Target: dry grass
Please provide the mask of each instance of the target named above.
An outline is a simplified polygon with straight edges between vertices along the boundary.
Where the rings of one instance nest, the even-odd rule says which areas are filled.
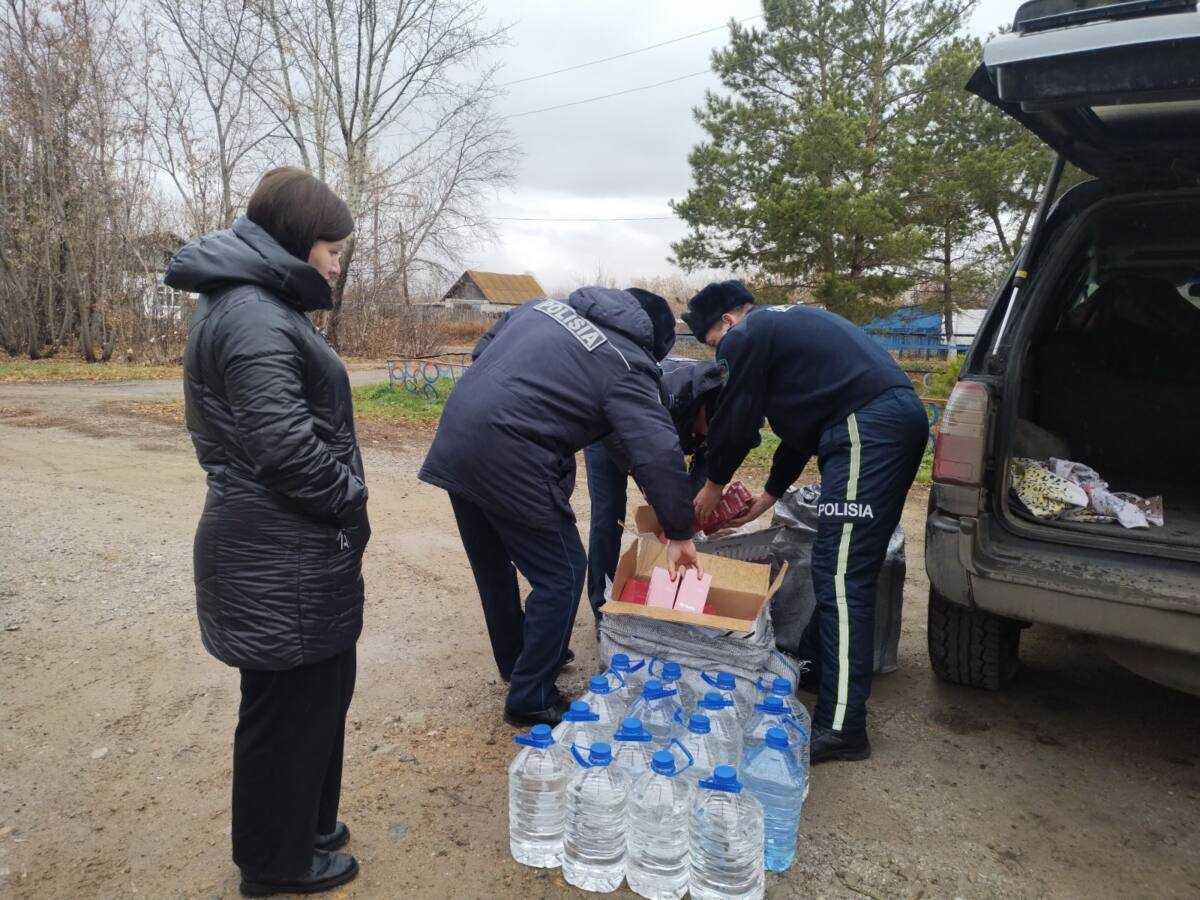
[[[473,344],[492,326],[494,320],[481,319],[477,320],[450,320],[440,323],[440,331],[445,342],[452,345]]]
[[[112,362],[91,364],[78,360],[54,359],[31,360],[23,359],[0,359],[0,383],[51,383],[76,381],[89,382],[103,382],[149,380],[181,378],[183,369],[177,365],[165,365]]]

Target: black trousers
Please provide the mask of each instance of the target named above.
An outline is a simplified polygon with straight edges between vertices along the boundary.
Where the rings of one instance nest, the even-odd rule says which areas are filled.
[[[341,786],[345,720],[355,687],[356,653],[354,646],[321,662],[282,671],[240,670],[242,695],[234,741],[232,808],[233,859],[247,877],[279,880],[307,873],[313,856],[316,835],[330,833],[336,825]]]
[[[558,530],[539,530],[490,513],[467,499],[451,494],[451,503],[481,599],[485,620],[499,672],[511,682],[506,707],[515,712],[534,712],[548,707],[555,692],[555,676],[567,651],[586,574],[587,559],[575,523],[564,516]],[[522,611],[516,570],[520,570],[532,587]]]

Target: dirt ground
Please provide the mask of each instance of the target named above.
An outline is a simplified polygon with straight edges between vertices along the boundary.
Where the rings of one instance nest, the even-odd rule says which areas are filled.
[[[113,405],[179,395],[178,382],[119,385],[0,385],[0,895],[18,897],[233,897],[238,883],[228,854],[230,750],[238,693],[236,673],[207,656],[199,643],[191,582],[191,542],[205,487],[188,442],[177,427],[118,415]],[[1024,633],[1022,673],[1012,690],[997,696],[938,684],[925,656],[924,492],[916,489],[905,512],[909,566],[900,671],[876,681],[871,721],[875,755],[867,763],[827,765],[815,770],[793,870],[767,880],[771,897],[1200,896],[1200,701],[1150,684],[1116,667],[1086,640],[1043,628]],[[526,870],[507,854],[505,767],[515,749],[499,715],[504,693],[493,666],[475,594],[445,496],[414,478],[429,436],[414,431],[366,451],[374,536],[366,557],[367,625],[359,647],[359,688],[351,712],[343,808],[363,874],[337,897],[549,897],[569,892],[558,871]],[[596,662],[591,616],[584,611],[573,639],[580,663],[561,683],[578,691]],[[586,490],[577,492],[581,526],[586,528]]]

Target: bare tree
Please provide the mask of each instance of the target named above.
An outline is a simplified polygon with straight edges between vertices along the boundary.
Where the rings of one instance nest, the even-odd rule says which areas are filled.
[[[231,225],[248,183],[260,173],[267,144],[280,128],[263,107],[248,74],[262,65],[270,50],[269,38],[251,7],[240,0],[151,0],[152,8],[164,31],[162,44],[155,48],[148,120],[158,166],[171,179],[185,206],[189,231],[194,234]]]
[[[504,31],[483,26],[483,5],[477,0],[324,0],[316,6],[301,0],[260,0],[257,10],[272,41],[273,63],[253,70],[277,122],[291,140],[303,164],[340,188],[358,222],[372,212],[371,186],[400,186],[412,179],[412,188],[397,188],[411,206],[403,264],[434,256],[429,251],[441,240],[445,247],[451,245],[450,231],[478,230],[482,217],[456,202],[468,196],[479,179],[465,168],[471,163],[491,181],[505,174],[503,132],[486,113],[491,96],[492,68],[475,75],[483,52],[500,44]],[[327,333],[335,345],[347,280],[358,249],[353,237],[343,254],[344,270],[334,290],[334,306],[326,322]],[[404,209],[389,202],[393,218]],[[451,225],[456,210],[467,214]]]

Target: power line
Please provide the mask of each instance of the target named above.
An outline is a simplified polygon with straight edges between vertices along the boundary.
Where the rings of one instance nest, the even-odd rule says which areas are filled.
[[[646,216],[644,217],[583,218],[538,218],[516,217],[493,217],[499,221],[530,222],[559,222],[563,223],[578,222],[628,222],[651,221],[674,221],[678,217],[672,216]]]
[[[503,83],[499,87],[506,87],[576,70],[638,54],[704,35],[724,30],[727,26],[723,24],[715,27],[667,40],[662,42],[610,56],[551,71],[524,77]],[[738,24],[757,19],[762,18],[762,13],[738,20]]]
[[[705,70],[650,84],[598,96],[556,105],[522,112],[501,117],[503,119],[509,119],[566,108],[629,94],[675,83],[702,75],[711,74],[711,70]]]

